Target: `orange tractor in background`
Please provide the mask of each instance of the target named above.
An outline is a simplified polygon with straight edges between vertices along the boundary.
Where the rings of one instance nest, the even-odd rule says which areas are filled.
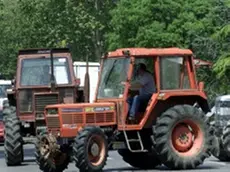
[[[208,105],[207,98],[203,90],[203,83],[196,80],[196,72],[193,53],[189,49],[169,48],[162,49],[132,48],[126,48],[110,52],[103,57],[101,61],[101,69],[94,103],[60,104],[46,106],[45,111],[45,115],[47,131],[39,136],[36,146],[36,159],[39,166],[42,171],[59,172],[64,171],[68,166],[71,153],[72,153],[76,166],[81,171],[96,172],[102,170],[106,163],[109,150],[118,150],[124,161],[135,167],[143,169],[150,169],[162,164],[171,169],[188,169],[195,168],[201,164],[211,154],[213,142],[213,138],[210,127],[205,115],[210,110]],[[135,121],[131,123],[128,119],[129,105],[126,100],[131,96],[138,94],[138,89],[131,84],[136,77],[137,64],[143,63],[147,66],[147,70],[151,73],[156,86],[156,90],[147,103],[141,102]],[[199,105],[200,109],[193,105],[195,104]]]
[[[36,136],[40,134],[41,132],[46,131],[46,123],[44,113],[44,109],[46,105],[49,105],[61,103],[76,103],[78,100],[78,88],[75,77],[73,67],[72,57],[68,48],[56,48],[52,49],[31,49],[19,50],[17,62],[17,68],[15,80],[11,91],[7,91],[8,100],[4,102],[3,108],[3,112],[5,127],[5,140],[4,144],[6,165],[11,166],[19,165],[23,160],[23,145],[36,142]],[[50,125],[56,125],[56,121],[51,121]]]

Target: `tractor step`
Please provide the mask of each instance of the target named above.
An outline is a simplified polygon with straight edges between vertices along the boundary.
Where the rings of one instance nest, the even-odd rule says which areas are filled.
[[[117,142],[112,142],[112,148],[113,150],[122,149],[127,149],[127,147],[125,143],[126,142],[121,142],[115,141]]]
[[[23,137],[23,144],[35,144],[37,139],[35,138],[37,137]]]
[[[146,152],[149,150],[144,149],[143,143],[140,135],[139,131],[136,132],[138,138],[136,139],[129,139],[128,136],[127,132],[125,130],[123,131],[125,138],[128,149],[132,152]],[[140,149],[132,149],[130,144],[132,143],[138,143],[140,145]]]
[[[137,139],[129,139],[129,142],[139,142],[139,140]]]

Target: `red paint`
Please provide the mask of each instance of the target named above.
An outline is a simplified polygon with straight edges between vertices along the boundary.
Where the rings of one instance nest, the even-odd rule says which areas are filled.
[[[196,154],[198,154],[200,150],[204,145],[204,134],[200,127],[193,121],[191,120],[183,120],[179,122],[178,122],[173,129],[172,133],[171,142],[171,146],[174,151],[179,155],[181,156],[192,157],[196,156]],[[187,141],[183,140],[183,141],[179,139],[179,136],[182,134],[186,134],[187,138]],[[189,131],[188,125],[192,130],[192,132],[190,129]]]
[[[0,121],[0,143],[3,142],[4,142],[4,126],[3,121]]]

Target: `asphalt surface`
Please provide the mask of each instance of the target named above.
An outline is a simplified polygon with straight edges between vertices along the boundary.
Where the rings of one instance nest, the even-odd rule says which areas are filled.
[[[0,172],[24,172],[28,171],[35,172],[40,172],[36,163],[35,163],[33,155],[34,151],[34,146],[32,145],[25,145],[25,149],[24,147],[25,153],[25,161],[21,166],[13,167],[7,167],[5,164],[4,155],[4,151],[3,146],[0,145]],[[108,154],[110,155],[108,159],[107,164],[104,169],[104,172],[115,172],[119,171],[130,172],[144,172],[142,171],[153,172],[172,171],[163,166],[161,166],[154,170],[139,170],[131,167],[123,161],[121,157],[115,152],[117,151],[112,151]],[[230,163],[221,162],[216,159],[212,157],[210,158],[205,160],[204,164],[193,170],[189,170],[189,171],[198,172],[229,172],[230,170]],[[77,168],[75,167],[73,163],[71,163],[68,169],[64,171],[67,172],[78,172]]]

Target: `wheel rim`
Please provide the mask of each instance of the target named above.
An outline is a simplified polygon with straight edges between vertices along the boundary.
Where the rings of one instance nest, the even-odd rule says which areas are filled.
[[[200,127],[192,120],[182,120],[175,125],[172,132],[171,139],[172,149],[173,147],[174,151],[181,155],[188,156],[192,156],[196,154],[202,149],[203,140],[204,135]]]
[[[48,159],[56,165],[62,165],[65,161],[67,158],[67,154],[59,151],[54,151],[54,145],[51,143],[52,139],[53,138],[43,137],[40,142],[40,146],[39,147],[40,155],[45,158],[44,159],[48,160]]]
[[[43,137],[40,142],[39,149],[41,156],[43,156],[46,160],[48,158],[50,150],[50,147],[48,139],[45,137]]]
[[[88,150],[88,155],[89,161],[93,166],[97,166],[99,165],[103,162],[105,155],[105,145],[103,141],[104,140],[101,136],[95,135],[93,136],[91,136],[88,142],[88,146],[87,144]]]

